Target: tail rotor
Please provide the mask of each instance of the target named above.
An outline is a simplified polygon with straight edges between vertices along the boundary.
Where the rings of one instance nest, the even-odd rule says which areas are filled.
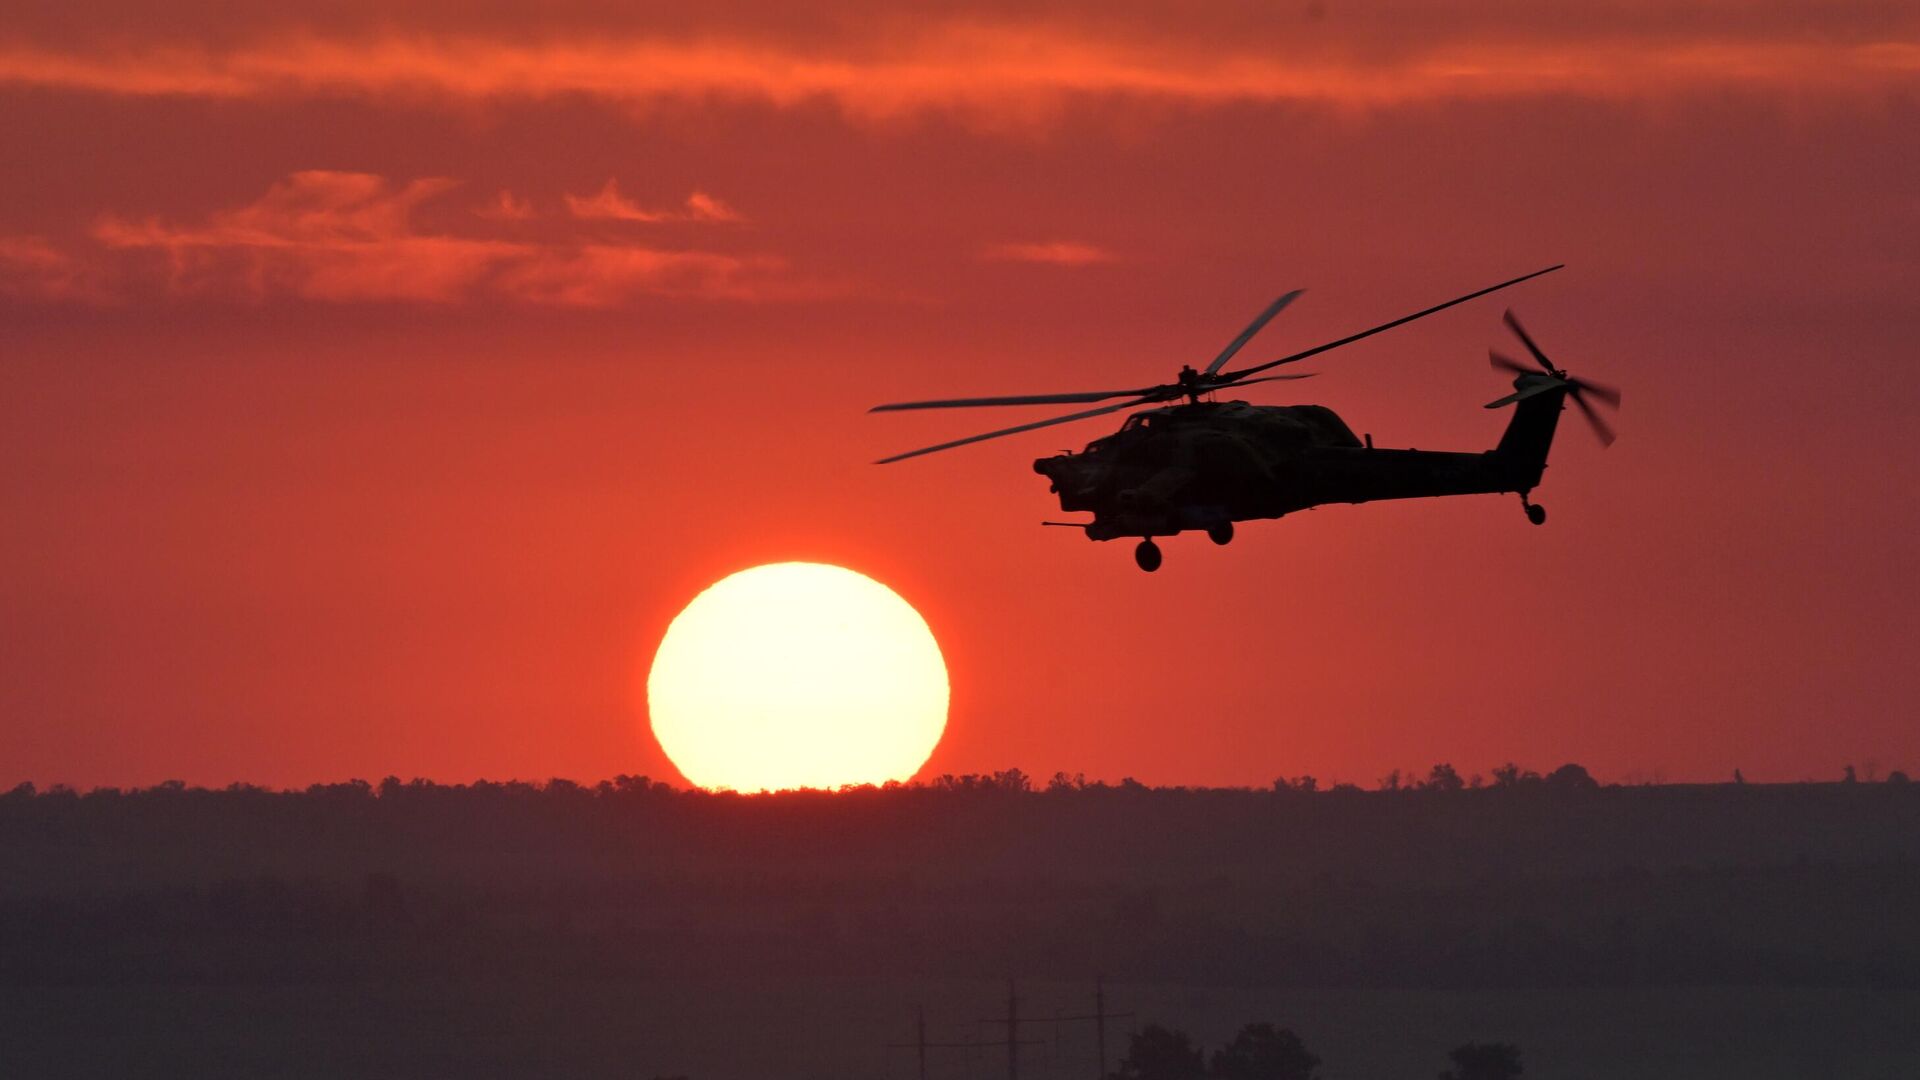
[[[1543,393],[1564,388],[1566,395],[1580,411],[1602,446],[1610,446],[1617,438],[1613,429],[1588,400],[1589,396],[1612,409],[1618,410],[1622,396],[1618,389],[1592,380],[1574,377],[1554,365],[1510,309],[1504,313],[1504,321],[1520,340],[1539,367],[1537,371],[1496,350],[1490,350],[1489,357],[1493,368],[1515,376],[1516,392],[1488,404],[1487,408],[1498,408]]]

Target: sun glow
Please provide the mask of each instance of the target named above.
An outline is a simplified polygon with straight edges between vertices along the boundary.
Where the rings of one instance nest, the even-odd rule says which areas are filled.
[[[730,575],[698,595],[670,624],[654,658],[646,686],[652,728],[665,752],[687,779],[703,787],[755,791],[907,780],[925,762],[944,731],[950,694],[945,663],[927,623],[906,601],[882,584],[856,572],[830,565],[798,562],[764,565]]]

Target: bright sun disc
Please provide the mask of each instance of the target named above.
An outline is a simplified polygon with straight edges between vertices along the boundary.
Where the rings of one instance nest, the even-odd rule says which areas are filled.
[[[837,566],[799,562],[764,565],[733,574],[700,593],[670,624],[649,670],[647,697],[653,731],[670,759],[688,780],[703,787],[751,791],[832,787],[908,779],[925,763],[944,731],[949,699],[947,672],[937,643],[924,619],[894,591],[866,576]]]

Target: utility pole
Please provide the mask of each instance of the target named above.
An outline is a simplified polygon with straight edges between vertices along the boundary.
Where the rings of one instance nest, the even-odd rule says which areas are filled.
[[[923,1007],[916,1007],[915,1041],[911,1043],[894,1043],[884,1044],[889,1048],[912,1048],[916,1050],[917,1080],[926,1080],[926,1052],[930,1045],[927,1040]]]
[[[1096,977],[1093,1012],[1085,1015],[1059,1016],[1050,1021],[1031,1021],[1036,1022],[1064,1022],[1093,1020],[1095,1027],[1099,1072],[1097,1080],[1107,1080],[1106,1037],[1106,1020],[1126,1018],[1134,1016],[1131,1012],[1109,1012],[1106,1007],[1103,977]]]
[[[887,1048],[913,1048],[916,1052],[917,1080],[926,1080],[927,1051],[931,1049],[977,1049],[1001,1046],[1000,1040],[984,1040],[953,1042],[928,1042],[923,1007],[916,1010],[916,1039],[910,1043],[886,1043]],[[1017,1068],[1017,1046],[1009,1042],[1009,1071]],[[1017,1025],[1017,1015],[1011,1009],[1009,1016],[1014,1016]],[[1002,1022],[997,1019],[983,1022]]]
[[[1013,981],[1009,979],[1006,1016],[982,1019],[979,1023],[1006,1026],[1006,1036],[1008,1080],[1018,1080],[1019,1056],[1019,1046],[1024,1044],[1019,1037],[1019,1027],[1024,1022],[1019,1013],[1019,1001]],[[1040,1040],[1032,1040],[1025,1044],[1032,1044]]]
[[[1014,983],[1009,979],[1007,1006],[1007,1039],[1008,1061],[1008,1080],[1018,1080],[1018,1006],[1019,1000],[1015,993]]]
[[[1106,1062],[1105,1011],[1103,976],[1096,976],[1095,1011],[1096,1039],[1098,1050],[1098,1064],[1099,1070],[1096,1080],[1106,1080],[1107,1074]]]
[[[1055,1024],[1092,1020],[1095,1025],[1099,1074],[1096,1080],[1106,1080],[1106,1020],[1133,1017],[1132,1012],[1111,1012],[1107,1009],[1104,992],[1104,978],[1099,976],[1096,980],[1093,1012],[1082,1015],[1057,1015],[1051,1018],[1022,1018],[1019,1013],[1019,1000],[1010,981],[1006,1016],[983,1019],[981,1023],[1003,1024],[1007,1027],[1008,1080],[1018,1080],[1018,1029],[1020,1024]]]
[[[1107,1080],[1107,1061],[1106,1020],[1111,1019],[1131,1018],[1134,1014],[1130,1012],[1108,1012],[1106,1008],[1103,977],[1096,977],[1096,982],[1094,999],[1095,1007],[1090,1017],[1070,1017],[1066,1019],[1092,1019],[1095,1023],[1099,1068],[1098,1080]]]
[[[981,1019],[979,1023],[1005,1027],[1005,1039],[962,1042],[931,1042],[927,1039],[924,1009],[916,1010],[915,1040],[910,1043],[888,1043],[889,1048],[915,1048],[918,1080],[926,1080],[927,1050],[932,1049],[1006,1047],[1007,1080],[1019,1080],[1020,1046],[1041,1044],[1045,1040],[1024,1040],[1020,1037],[1022,1024],[1056,1024],[1092,1020],[1095,1025],[1099,1074],[1096,1080],[1107,1080],[1106,1025],[1107,1020],[1134,1016],[1132,1012],[1112,1012],[1107,1009],[1103,977],[1096,979],[1093,1011],[1088,1014],[1030,1018],[1022,1016],[1020,999],[1014,981],[1008,980],[1005,1015]]]

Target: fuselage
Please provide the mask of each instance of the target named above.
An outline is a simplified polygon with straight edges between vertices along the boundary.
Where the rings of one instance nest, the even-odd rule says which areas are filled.
[[[1238,521],[1274,518],[1317,505],[1478,493],[1527,492],[1539,481],[1561,396],[1555,392],[1524,402],[1499,449],[1477,452],[1377,449],[1359,439],[1334,411],[1318,405],[1264,406],[1238,401],[1184,404],[1135,413],[1118,432],[1089,444],[1084,450],[1036,460],[1035,471],[1048,477],[1064,511],[1093,513],[1086,530],[1090,539],[1166,536]]]

